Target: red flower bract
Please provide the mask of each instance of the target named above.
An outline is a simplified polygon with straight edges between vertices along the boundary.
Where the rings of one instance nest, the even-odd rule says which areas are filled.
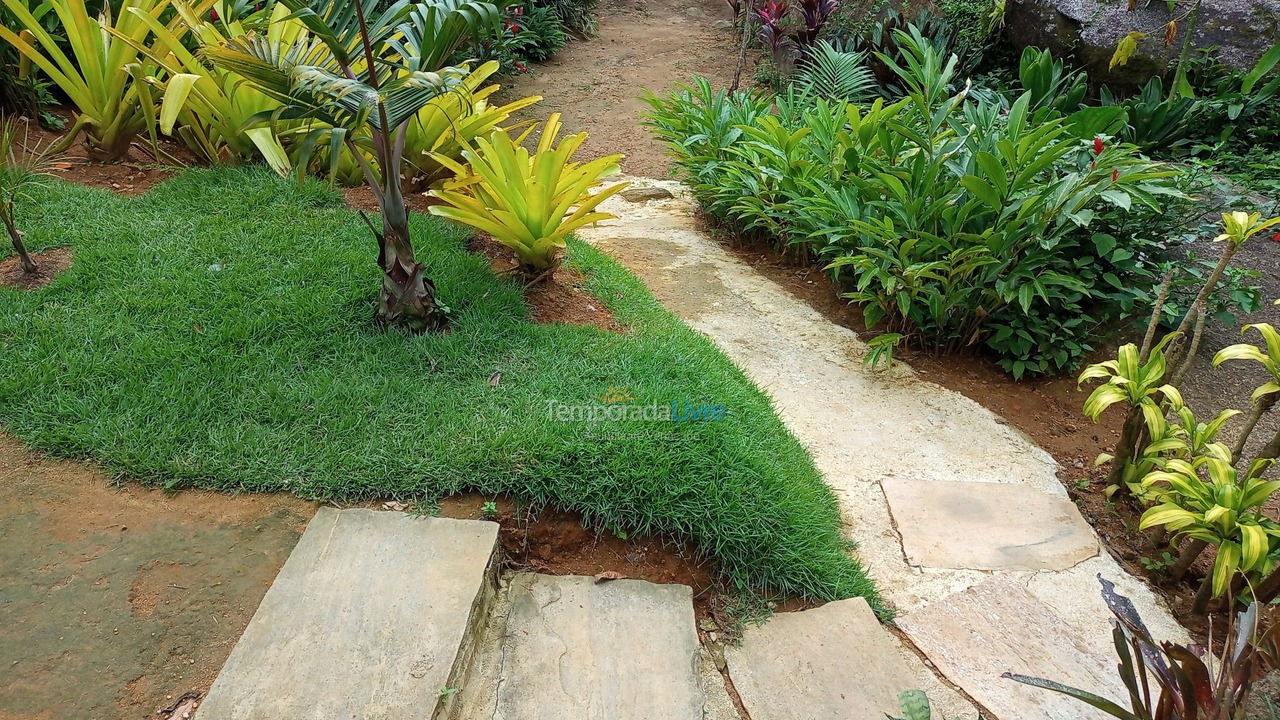
[[[1100,136],[1095,136],[1093,143],[1093,147],[1095,156],[1100,155],[1104,151],[1105,147],[1104,143]]]
[[[1118,182],[1119,177],[1119,173],[1118,169],[1113,169],[1111,176],[1112,183]]]

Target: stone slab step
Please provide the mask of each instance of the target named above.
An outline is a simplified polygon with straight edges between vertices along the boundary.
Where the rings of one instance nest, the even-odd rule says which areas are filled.
[[[633,579],[597,583],[590,577],[516,574],[508,590],[509,608],[501,640],[476,665],[487,668],[469,681],[485,685],[482,697],[468,708],[469,716],[512,720],[702,720],[704,700],[698,677],[699,647],[689,586],[659,585]]]
[[[1099,550],[1097,537],[1074,503],[1064,494],[1048,494],[1026,485],[1007,483],[935,481],[888,477],[881,483],[903,542],[903,549],[912,565],[931,568],[961,568],[985,570],[1063,570],[1094,556]]]
[[[270,589],[198,711],[198,720],[371,720],[432,717],[444,691],[467,661],[467,642],[472,624],[483,622],[484,602],[489,593],[489,566],[497,544],[497,523],[413,517],[401,513],[323,508],[315,516]]]
[[[1108,716],[1073,698],[1000,678],[1005,671],[1053,680],[1127,704],[1127,695],[1116,672],[1110,629],[1104,625],[1084,633],[1027,590],[1024,580],[1004,573],[896,619],[898,624],[944,675],[1002,720],[1102,720]]]
[[[747,627],[740,645],[725,648],[725,658],[733,684],[751,720],[882,720],[886,714],[899,715],[899,695],[903,690],[922,689],[919,673],[909,667],[905,651],[879,622],[864,599],[852,598],[801,612],[776,614],[762,625]]]

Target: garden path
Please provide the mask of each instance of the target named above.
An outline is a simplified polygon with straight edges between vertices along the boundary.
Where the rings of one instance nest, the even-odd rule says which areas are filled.
[[[1002,720],[1090,717],[1076,701],[998,678],[1003,670],[1047,677],[1115,697],[1125,697],[1115,677],[1108,611],[1100,596],[1097,575],[1108,579],[1133,601],[1157,638],[1184,641],[1187,635],[1152,591],[1117,565],[1068,499],[1051,455],[973,400],[923,380],[901,361],[888,370],[873,371],[861,363],[868,347],[852,331],[834,323],[732,255],[702,229],[696,205],[679,183],[634,178],[637,185],[663,187],[675,197],[632,204],[618,195],[601,207],[620,218],[580,233],[583,239],[609,252],[640,277],[665,306],[710,338],[772,397],[783,420],[809,450],[840,501],[859,556],[898,615],[896,623],[932,667],[991,715]],[[934,701],[947,717],[973,716],[973,704],[947,693]]]
[[[663,176],[669,165],[664,144],[641,125],[647,105],[640,98],[645,89],[659,94],[667,92],[677,83],[687,83],[694,74],[705,76],[716,85],[729,85],[737,64],[736,33],[730,29],[731,13],[725,0],[600,0],[598,32],[587,41],[576,41],[545,63],[533,66],[530,73],[511,79],[503,97],[514,98],[537,95],[544,99],[516,115],[518,120],[542,120],[550,112],[561,112],[567,131],[589,133],[582,152],[587,158],[622,152],[624,169],[632,174]],[[750,64],[743,73],[749,78]]]

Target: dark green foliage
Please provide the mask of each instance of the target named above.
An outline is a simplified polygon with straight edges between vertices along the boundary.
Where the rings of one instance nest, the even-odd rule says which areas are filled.
[[[569,37],[560,19],[552,7],[527,0],[506,7],[503,22],[478,34],[474,41],[459,51],[454,60],[473,59],[483,63],[493,59],[499,62],[503,73],[523,73],[529,70],[528,63],[545,61],[561,50],[568,43]]]
[[[535,5],[551,8],[555,13],[565,31],[571,35],[580,38],[586,38],[595,33],[597,23],[595,15],[600,0],[535,0]]]
[[[876,78],[867,66],[863,54],[838,50],[828,42],[818,42],[797,73],[793,83],[797,88],[817,96],[836,101],[851,101],[868,99],[877,92]]]
[[[870,582],[848,553],[837,502],[800,444],[784,429],[767,398],[708,341],[663,310],[639,281],[601,253],[575,241],[567,259],[629,331],[619,334],[582,326],[531,324],[517,282],[494,276],[485,257],[464,252],[464,232],[425,215],[411,217],[419,253],[456,315],[450,332],[416,335],[373,328],[378,275],[364,224],[334,192],[311,180],[303,187],[259,169],[189,171],[135,199],[60,183],[44,191],[24,217],[33,251],[68,242],[76,248],[76,265],[43,290],[0,294],[0,427],[40,449],[71,457],[89,457],[148,484],[234,491],[286,491],[321,500],[434,498],[465,490],[581,512],[591,527],[682,539],[711,560],[731,587],[767,589],[825,599],[864,595],[880,607]],[[549,402],[592,405],[611,387],[627,388],[639,401],[721,403],[731,414],[722,422],[560,422],[549,419]]]
[[[709,212],[740,232],[762,236],[825,265],[862,309],[869,324],[900,334],[913,345],[951,351],[986,347],[1016,377],[1067,370],[1086,352],[1100,328],[1137,309],[1146,298],[1125,292],[1159,280],[1157,260],[1144,250],[1152,236],[1138,232],[1102,238],[1120,219],[1132,213],[1158,215],[1179,192],[1167,182],[1174,173],[1140,158],[1133,147],[1102,139],[1122,123],[1121,110],[1088,107],[1065,115],[1055,110],[1060,104],[1028,91],[1007,99],[996,93],[968,96],[948,92],[959,60],[946,58],[918,32],[898,34],[902,64],[882,55],[910,96],[898,103],[857,106],[788,93],[775,97],[715,92],[703,81],[666,99],[650,99],[656,133],[671,142],[680,168]]]
[[[1123,133],[1123,138],[1150,152],[1165,150],[1177,144],[1184,144],[1190,141],[1188,131],[1192,117],[1199,104],[1197,100],[1168,94],[1160,77],[1153,77],[1137,93],[1126,99],[1118,99],[1105,86],[1101,91],[1101,103],[1105,106],[1117,106],[1125,109],[1128,116],[1128,126]]]

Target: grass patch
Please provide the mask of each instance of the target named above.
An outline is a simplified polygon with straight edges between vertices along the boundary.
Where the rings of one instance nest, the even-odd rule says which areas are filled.
[[[601,253],[575,242],[569,260],[587,276],[591,289],[632,330],[624,336],[585,327],[530,324],[516,284],[492,275],[484,259],[464,252],[465,232],[424,215],[413,218],[416,242],[457,322],[449,334],[417,336],[374,331],[371,320],[378,278],[374,244],[358,218],[320,183],[301,188],[259,170],[192,170],[134,199],[61,183],[45,191],[24,217],[33,251],[68,243],[76,248],[75,266],[45,289],[25,294],[0,288],[0,425],[32,445],[64,456],[89,457],[148,484],[236,491],[288,491],[319,500],[434,497],[465,490],[512,496],[579,512],[596,528],[683,538],[710,557],[731,586],[830,599],[861,595],[875,601],[875,592],[842,538],[837,503],[802,447],[785,429],[765,396],[707,341],[661,308],[637,279]],[[713,403],[728,406],[731,417],[721,422],[556,422],[549,419],[548,401],[589,405],[611,387],[628,388],[638,401]]]

